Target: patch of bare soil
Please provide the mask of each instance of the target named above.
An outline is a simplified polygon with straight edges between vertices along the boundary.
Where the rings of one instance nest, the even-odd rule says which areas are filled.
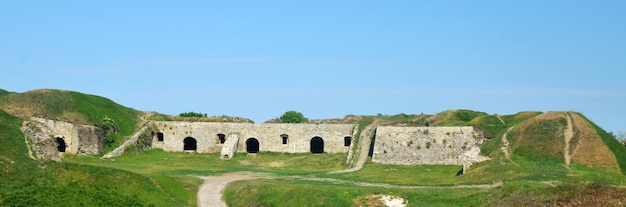
[[[286,164],[284,162],[280,161],[274,161],[268,164],[270,165],[268,166],[273,167],[282,167]]]
[[[374,194],[370,194],[372,195],[368,195],[356,198],[353,201],[354,206],[363,207],[404,207],[407,205],[407,201],[403,198],[394,196],[386,195]]]

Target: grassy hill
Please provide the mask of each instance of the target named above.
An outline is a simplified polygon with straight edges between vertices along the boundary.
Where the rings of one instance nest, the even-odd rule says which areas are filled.
[[[121,142],[123,138],[130,136],[136,129],[138,120],[142,112],[122,106],[106,98],[98,96],[69,91],[45,89],[29,91],[24,93],[5,93],[4,97],[0,92],[0,109],[15,116],[22,117],[38,117],[75,123],[102,126],[104,116],[113,119],[118,129],[117,133],[110,134],[108,138],[113,141],[113,144],[105,147],[105,152],[114,149]]]
[[[95,156],[66,155],[62,163],[29,158],[23,135],[19,129],[24,117],[34,116],[77,123],[101,125],[104,117],[114,119],[119,128],[119,133],[112,135],[119,140],[135,132],[141,114],[151,120],[217,121],[249,121],[245,119],[187,119],[156,114],[151,116],[120,105],[106,98],[76,92],[46,89],[17,94],[0,90],[0,177],[0,206],[142,206],[146,205],[165,206],[195,206],[195,194],[200,182],[195,176],[243,171],[250,171],[280,176],[303,176],[345,181],[341,184],[328,181],[265,179],[235,182],[226,191],[226,198],[231,206],[265,205],[330,205],[343,206],[371,204],[369,199],[380,194],[389,194],[407,198],[410,205],[528,206],[537,205],[578,205],[595,204],[620,206],[626,204],[626,190],[612,185],[626,185],[626,147],[581,114],[574,112],[522,112],[510,115],[489,114],[470,110],[450,110],[435,114],[408,114],[365,116],[348,115],[342,119],[314,120],[313,123],[357,123],[361,129],[370,124],[393,126],[471,126],[483,133],[485,140],[480,153],[493,159],[476,164],[462,176],[454,176],[461,166],[403,166],[368,163],[363,170],[346,174],[326,174],[345,167],[345,154],[327,154],[316,156],[306,154],[260,153],[256,156],[236,155],[229,161],[219,160],[219,155],[174,153],[152,150],[141,154],[127,155],[111,160],[102,160]],[[366,187],[349,184],[354,183],[381,183],[404,186],[434,186],[434,189],[414,189]],[[488,189],[437,188],[491,183],[504,183],[499,187]]]

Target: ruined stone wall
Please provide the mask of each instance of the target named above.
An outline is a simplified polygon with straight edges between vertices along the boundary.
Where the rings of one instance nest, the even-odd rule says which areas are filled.
[[[319,137],[323,139],[324,143],[324,152],[348,152],[351,146],[344,146],[344,137],[353,137],[357,126],[349,124],[268,124],[230,123],[196,122],[183,122],[161,121],[155,123],[158,132],[163,133],[163,142],[156,141],[153,145],[154,148],[161,148],[165,151],[183,151],[184,147],[184,139],[188,137],[194,138],[197,143],[197,147],[196,152],[206,153],[221,152],[223,145],[219,140],[218,134],[225,134],[226,140],[233,139],[239,139],[237,146],[237,152],[246,152],[246,141],[251,138],[255,138],[259,143],[259,151],[298,153],[310,152],[310,142],[313,137]],[[283,144],[281,135],[288,135],[287,144]]]
[[[22,130],[32,143],[32,149],[38,158],[47,158],[54,159],[59,157],[58,144],[55,138],[60,138],[64,140],[66,147],[65,152],[77,154],[99,154],[103,149],[105,132],[100,128],[95,126],[76,124],[66,122],[33,117],[31,119],[23,124]]]
[[[148,142],[150,143],[144,143],[144,149],[139,150],[142,151],[147,150],[152,148],[152,143],[154,143],[154,136],[152,136],[154,128],[154,127],[150,121],[143,126],[134,134],[127,140],[118,147],[110,152],[101,157],[104,158],[111,158],[123,155],[126,151],[126,148],[135,145],[137,145],[138,140],[144,136],[148,136],[149,133],[150,135]]]
[[[379,126],[376,131],[375,142],[372,158],[372,161],[376,163],[409,165],[422,164],[464,165],[470,165],[476,162],[484,161],[486,158],[479,155],[480,151],[479,145],[482,144],[482,138],[479,134],[475,132],[471,126],[461,127],[393,127]]]

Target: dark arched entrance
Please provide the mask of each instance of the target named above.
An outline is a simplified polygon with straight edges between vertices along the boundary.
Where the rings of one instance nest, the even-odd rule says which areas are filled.
[[[56,137],[56,141],[58,145],[57,148],[59,153],[60,152],[66,152],[66,148],[67,146],[63,138]]]
[[[246,142],[246,149],[248,153],[258,153],[260,148],[258,140],[255,138],[248,138]]]
[[[322,138],[320,137],[315,137],[311,139],[310,144],[310,149],[311,153],[323,153],[324,151],[324,142]]]
[[[290,137],[286,134],[284,134],[280,135],[280,136],[282,140],[282,144],[284,145],[288,144],[288,137]]]
[[[224,144],[226,140],[226,136],[223,134],[217,134],[218,138],[218,143],[220,144]]]
[[[184,139],[184,150],[197,150],[197,143],[196,139],[191,137],[188,137]]]
[[[344,138],[344,146],[350,146],[352,141],[352,137],[348,136],[347,136],[345,137]]]

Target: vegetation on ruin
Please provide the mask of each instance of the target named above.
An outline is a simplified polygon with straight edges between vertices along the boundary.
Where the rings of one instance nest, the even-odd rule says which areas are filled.
[[[197,112],[184,112],[179,114],[180,117],[207,117],[207,114],[205,114]]]
[[[301,112],[293,111],[288,111],[286,112],[277,119],[281,122],[279,123],[304,123],[308,122],[308,118],[305,117]]]
[[[196,122],[220,122],[243,123],[255,123],[251,119],[224,115],[216,116],[207,116],[197,117],[172,116],[170,115],[160,114],[152,112],[149,112],[146,117],[147,120],[156,121],[173,121]]]
[[[113,150],[127,138],[137,129],[137,125],[141,112],[133,109],[122,106],[106,98],[98,96],[69,91],[44,89],[42,90],[36,90],[23,93],[12,93],[4,96],[0,96],[0,109],[15,116],[22,117],[39,117],[54,120],[99,126],[104,128],[107,127],[104,121],[105,117],[115,121],[115,125],[118,130],[114,133],[109,133],[107,139],[111,144],[105,146],[105,152]]]
[[[224,117],[176,117],[152,113],[144,113],[121,106],[105,98],[68,91],[40,90],[23,93],[12,93],[0,89],[0,192],[0,206],[196,206],[196,192],[202,181],[197,177],[244,171],[260,174],[260,179],[233,182],[226,188],[224,197],[230,206],[355,206],[373,204],[371,198],[381,194],[401,197],[408,200],[408,206],[487,206],[580,205],[623,206],[626,202],[626,184],[626,148],[613,137],[578,112],[522,112],[511,115],[490,114],[466,110],[450,110],[435,114],[406,114],[367,116],[349,115],[341,119],[313,120],[312,123],[351,123],[359,126],[352,146],[358,146],[359,136],[367,126],[372,124],[388,126],[472,126],[486,138],[480,153],[493,159],[472,166],[464,175],[455,176],[462,166],[425,165],[421,166],[387,165],[368,163],[360,171],[343,174],[328,174],[353,165],[353,161],[346,162],[346,153],[297,154],[264,152],[252,156],[239,152],[230,160],[220,160],[218,153],[201,154],[177,152],[167,152],[157,149],[140,152],[150,140],[148,134],[144,134],[139,143],[128,148],[130,153],[111,159],[101,159],[97,156],[82,156],[66,154],[61,162],[31,159],[21,130],[22,117],[34,116],[77,123],[92,124],[109,128],[118,127],[119,131],[111,135],[116,137],[116,145],[136,131],[141,116],[148,120],[207,121],[247,121],[243,118]],[[564,132],[567,127],[568,116],[573,124],[572,146],[564,151]],[[506,133],[509,144],[508,157],[504,155],[502,136]],[[494,185],[494,188],[462,188],[466,185]],[[571,165],[565,166],[564,153],[572,153]],[[404,189],[412,186],[418,189]]]

